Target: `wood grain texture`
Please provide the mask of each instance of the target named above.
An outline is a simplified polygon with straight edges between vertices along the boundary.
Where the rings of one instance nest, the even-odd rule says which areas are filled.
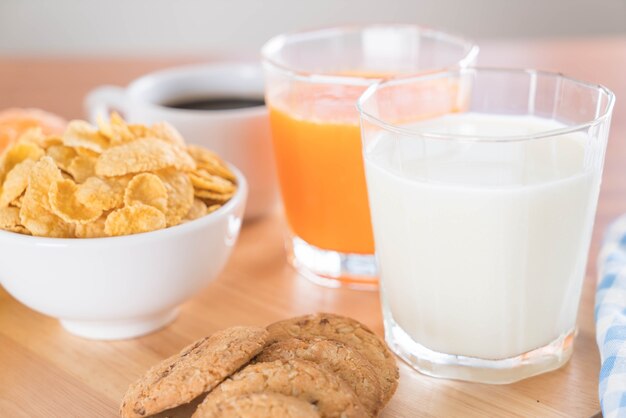
[[[239,324],[261,325],[291,316],[317,311],[331,311],[354,316],[382,335],[380,308],[377,293],[320,288],[301,278],[286,264],[282,241],[282,216],[278,213],[263,220],[245,225],[235,251],[226,269],[216,281],[182,307],[180,317],[167,329],[139,339],[117,342],[95,342],[81,339],[65,333],[56,321],[36,313],[21,305],[0,288],[0,417],[116,417],[119,402],[128,385],[150,366],[196,339],[228,326]],[[475,417],[494,416],[589,417],[600,411],[597,396],[599,357],[595,341],[593,310],[595,279],[595,260],[602,231],[611,220],[626,210],[626,184],[623,180],[626,157],[626,106],[620,101],[626,98],[626,38],[588,40],[483,42],[480,64],[489,66],[526,67],[563,71],[573,76],[604,84],[615,91],[618,97],[593,241],[578,321],[579,331],[572,360],[560,370],[510,385],[493,386],[435,379],[419,374],[400,362],[401,380],[397,394],[383,413],[383,417]],[[100,84],[124,84],[144,72],[174,64],[198,60],[137,59],[5,58],[0,58],[0,108],[12,106],[36,106],[73,118],[83,117],[82,99],[88,90]]]

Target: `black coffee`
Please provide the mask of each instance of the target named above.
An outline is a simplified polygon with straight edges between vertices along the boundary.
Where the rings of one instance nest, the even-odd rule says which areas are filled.
[[[265,103],[263,98],[249,97],[216,97],[214,98],[182,99],[164,103],[163,106],[179,109],[196,110],[226,110],[239,109],[251,107],[263,106]]]

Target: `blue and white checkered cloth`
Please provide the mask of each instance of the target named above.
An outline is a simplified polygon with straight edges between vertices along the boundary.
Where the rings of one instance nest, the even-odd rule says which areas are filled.
[[[598,267],[599,279],[596,296],[596,304],[595,309],[597,341],[600,350],[602,365],[600,373],[599,396],[604,418],[626,417],[626,215],[622,215],[608,229],[598,260]]]

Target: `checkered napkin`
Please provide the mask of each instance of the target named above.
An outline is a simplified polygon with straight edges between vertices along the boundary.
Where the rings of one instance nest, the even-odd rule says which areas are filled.
[[[598,263],[599,282],[597,287],[595,312],[596,322],[597,342],[600,350],[602,365],[600,373],[599,395],[604,418],[621,417],[626,417],[626,215],[622,215],[608,229],[603,246],[600,253]]]

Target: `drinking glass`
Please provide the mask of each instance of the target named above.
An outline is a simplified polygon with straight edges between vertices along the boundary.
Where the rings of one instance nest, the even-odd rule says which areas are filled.
[[[356,100],[371,83],[380,78],[420,73],[457,66],[466,67],[474,61],[478,50],[471,42],[443,33],[410,25],[370,25],[327,29],[278,36],[265,44],[262,51],[266,80],[266,101],[269,108],[274,151],[285,214],[289,230],[287,244],[290,261],[303,275],[319,284],[335,287],[343,286],[369,288],[377,287],[377,273],[361,150],[358,112],[355,107]]]
[[[418,371],[434,376],[489,383],[508,383],[561,367],[572,354],[578,308],[595,213],[614,98],[608,89],[557,74],[526,70],[464,69],[382,82],[369,88],[359,100],[365,168],[380,277],[381,296],[386,340],[392,349]]]

